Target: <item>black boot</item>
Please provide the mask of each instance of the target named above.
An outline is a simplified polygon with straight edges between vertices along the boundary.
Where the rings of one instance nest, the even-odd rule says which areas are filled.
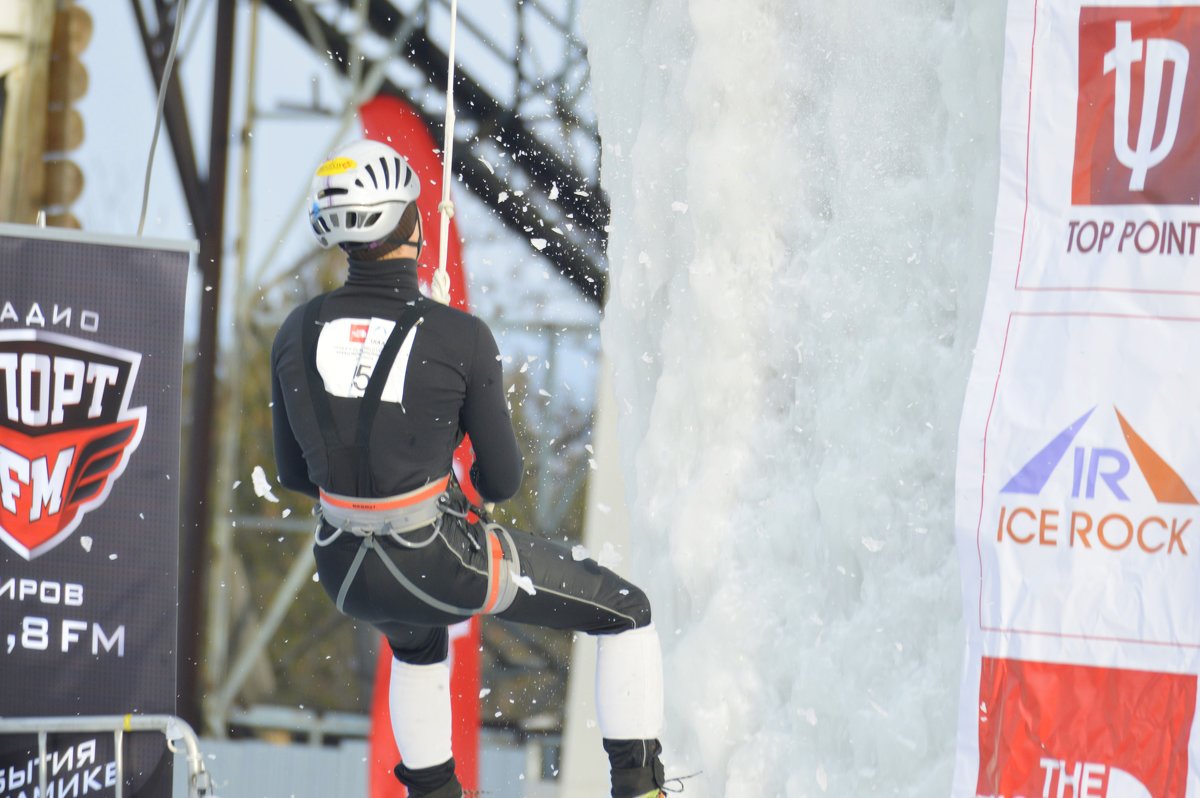
[[[443,764],[421,769],[408,769],[402,762],[396,766],[393,772],[396,777],[408,790],[409,798],[462,798],[462,787],[455,774],[454,760],[450,759]]]
[[[663,767],[659,758],[662,748],[657,740],[616,740],[604,739],[603,744],[610,760],[612,792],[612,798],[640,798],[648,794],[652,796],[660,792],[665,780]]]

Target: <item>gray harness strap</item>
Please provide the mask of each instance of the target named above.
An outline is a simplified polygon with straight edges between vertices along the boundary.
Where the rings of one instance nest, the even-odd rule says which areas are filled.
[[[356,554],[339,590],[336,602],[336,606],[339,612],[344,613],[344,603],[350,587],[360,567],[369,547],[367,542],[373,542],[372,537],[366,537],[356,552]]]

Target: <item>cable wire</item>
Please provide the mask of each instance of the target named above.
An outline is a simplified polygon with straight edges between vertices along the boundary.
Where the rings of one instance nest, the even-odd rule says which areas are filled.
[[[185,12],[185,0],[177,0],[175,20],[171,43],[159,88],[154,128],[150,145],[145,173],[141,208],[137,230],[137,236],[142,237],[148,208],[148,202],[154,155],[164,113],[166,91],[174,64]]]

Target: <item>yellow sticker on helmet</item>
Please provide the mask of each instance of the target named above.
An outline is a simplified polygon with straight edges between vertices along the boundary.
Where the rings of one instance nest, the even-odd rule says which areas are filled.
[[[342,157],[329,160],[322,164],[315,174],[320,177],[329,176],[343,173],[355,168],[357,165],[355,161],[349,158]]]

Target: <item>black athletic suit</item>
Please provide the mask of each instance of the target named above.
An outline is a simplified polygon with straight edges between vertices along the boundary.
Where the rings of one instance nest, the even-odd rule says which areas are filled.
[[[454,449],[464,433],[469,434],[475,451],[474,484],[486,501],[502,501],[517,493],[523,463],[507,411],[498,348],[487,325],[473,316],[420,297],[414,260],[375,262],[351,261],[345,286],[327,294],[320,311],[319,323],[341,318],[397,320],[415,302],[420,303],[422,319],[408,361],[402,405],[382,401],[371,432],[368,477],[362,485],[350,468],[331,466],[329,429],[323,434],[308,386],[309,353],[304,350],[305,305],[294,310],[279,329],[272,352],[274,447],[281,484],[317,498],[319,488],[341,495],[379,498],[407,492],[437,481],[450,471]],[[647,626],[652,616],[644,592],[590,559],[575,561],[569,546],[509,529],[518,551],[521,575],[529,579],[537,593],[520,590],[500,619],[605,635]],[[387,637],[398,660],[416,665],[443,661],[448,653],[447,626],[464,619],[426,604],[403,587],[376,556],[368,556],[349,587],[343,607],[346,614],[374,625]],[[407,548],[383,536],[378,543],[402,573],[436,599],[459,608],[481,607],[486,589],[486,549],[478,547],[477,527],[445,515],[436,539],[424,548]],[[315,548],[321,585],[335,599],[362,539],[345,533],[328,546]],[[339,439],[353,441],[361,399],[327,396]],[[424,541],[434,530],[429,526],[405,535],[411,541]]]

